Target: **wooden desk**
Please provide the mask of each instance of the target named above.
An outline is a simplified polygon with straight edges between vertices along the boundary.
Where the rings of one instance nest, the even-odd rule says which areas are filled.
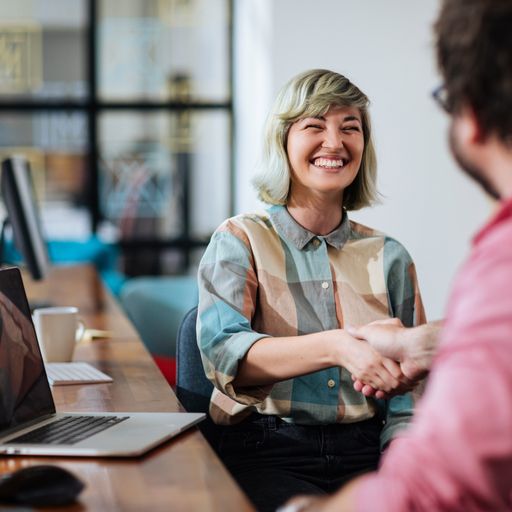
[[[254,509],[198,430],[195,427],[140,458],[124,459],[108,459],[20,457],[1,457],[0,472],[12,471],[20,467],[37,464],[57,464],[74,472],[87,484],[77,504],[66,510],[129,511],[250,511]],[[82,266],[78,267],[55,267],[46,281],[35,283],[24,277],[29,299],[48,299],[56,305],[76,305],[87,326],[91,328],[113,331],[113,338],[80,343],[75,353],[75,360],[90,362],[113,377],[114,383],[65,386],[52,388],[57,410],[78,411],[95,411],[169,412],[183,410],[174,393],[157,368],[132,326],[115,301],[104,288],[93,267]]]

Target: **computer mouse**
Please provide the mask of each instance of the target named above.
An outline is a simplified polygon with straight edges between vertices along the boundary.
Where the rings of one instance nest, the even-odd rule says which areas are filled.
[[[81,480],[68,470],[54,465],[37,465],[23,468],[9,474],[0,476],[0,502],[36,506],[57,506],[73,503],[85,486]]]

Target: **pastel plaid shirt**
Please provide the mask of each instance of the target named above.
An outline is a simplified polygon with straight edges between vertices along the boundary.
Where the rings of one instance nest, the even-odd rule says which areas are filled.
[[[199,313],[197,327],[198,342],[206,374],[215,386],[210,405],[210,414],[217,424],[234,424],[253,412],[278,415],[285,421],[302,424],[351,423],[371,418],[379,411],[384,414],[386,420],[381,437],[381,446],[387,444],[397,431],[408,423],[413,409],[412,395],[397,396],[386,402],[368,398],[354,390],[349,372],[344,367],[334,367],[266,386],[236,388],[232,385],[240,362],[254,343],[264,337],[296,336],[367,323],[379,319],[398,317],[407,326],[425,323],[425,317],[417,283],[415,268],[410,256],[401,244],[381,233],[349,220],[346,212],[339,227],[326,236],[318,236],[301,227],[291,216],[285,206],[272,206],[263,214],[240,215],[227,220],[214,233],[199,267]]]

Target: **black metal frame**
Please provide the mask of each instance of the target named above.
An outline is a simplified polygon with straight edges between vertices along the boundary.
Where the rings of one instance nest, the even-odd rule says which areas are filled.
[[[56,112],[80,111],[86,114],[88,130],[88,185],[86,193],[87,204],[91,217],[91,231],[95,233],[101,220],[99,197],[99,164],[98,117],[101,112],[110,111],[156,111],[177,112],[187,110],[222,110],[229,113],[230,173],[229,215],[233,215],[234,203],[234,154],[233,95],[233,16],[234,0],[228,0],[229,62],[229,102],[194,102],[164,101],[108,102],[100,101],[97,96],[97,43],[96,36],[98,16],[97,11],[98,0],[87,0],[86,59],[87,65],[86,74],[89,93],[86,100],[59,101],[54,99],[44,100],[0,100],[0,112],[28,113],[41,111]],[[190,219],[190,206],[188,180],[184,181],[184,199],[182,208],[183,224],[184,228],[181,236],[166,240],[150,238],[121,241],[120,245],[123,250],[134,252],[141,249],[151,249],[160,250],[174,248],[181,250],[184,256],[184,271],[190,262],[190,252],[194,249],[203,247],[208,243],[208,239],[192,238],[189,233]]]

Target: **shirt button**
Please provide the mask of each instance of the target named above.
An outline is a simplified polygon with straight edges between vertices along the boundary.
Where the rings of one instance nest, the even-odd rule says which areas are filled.
[[[327,384],[329,388],[333,388],[337,385],[336,384],[335,380],[331,379],[329,379],[327,383]]]
[[[329,287],[329,283],[325,281],[321,283],[321,285],[323,289],[328,289]]]
[[[313,241],[313,245],[316,247],[319,247],[321,243],[319,239],[317,238],[316,237]]]

